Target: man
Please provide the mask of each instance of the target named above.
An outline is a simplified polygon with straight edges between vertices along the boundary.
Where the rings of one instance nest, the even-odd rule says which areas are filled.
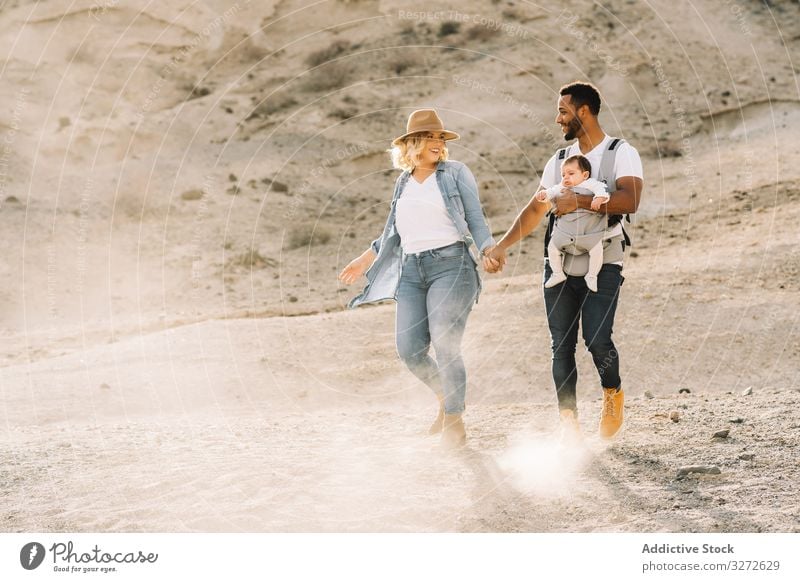
[[[592,167],[591,178],[602,179],[601,168],[613,178],[606,177],[610,198],[598,211],[609,215],[609,225],[617,229],[618,234],[604,243],[603,264],[598,276],[597,293],[588,290],[584,277],[589,262],[578,256],[564,255],[564,269],[568,276],[564,283],[543,290],[553,352],[552,370],[563,429],[567,437],[580,438],[576,397],[577,373],[575,359],[579,322],[582,328],[583,338],[599,374],[604,396],[599,429],[601,437],[610,438],[622,427],[624,396],[619,375],[619,355],[611,339],[614,317],[623,279],[622,268],[626,236],[622,230],[621,215],[635,213],[638,207],[643,186],[641,161],[637,151],[624,141],[607,136],[598,123],[601,101],[597,88],[588,83],[576,82],[560,88],[556,121],[561,126],[566,141],[577,140],[552,157],[545,167],[538,191],[561,183],[560,161],[579,154],[589,159]],[[549,201],[539,202],[534,195],[492,252],[501,269],[507,249],[532,232],[552,206]],[[572,189],[562,188],[562,194],[555,199],[553,213],[559,217],[581,209],[591,209],[592,196],[577,195]],[[545,245],[545,283],[552,274],[547,257],[547,240],[555,218],[550,220]],[[604,156],[610,156],[604,165]]]

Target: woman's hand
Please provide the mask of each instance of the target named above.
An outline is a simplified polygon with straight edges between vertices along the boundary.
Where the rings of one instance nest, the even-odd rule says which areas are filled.
[[[341,272],[338,276],[339,281],[347,285],[351,284],[358,280],[368,269],[374,260],[376,256],[373,250],[369,249],[360,256],[349,263]]]

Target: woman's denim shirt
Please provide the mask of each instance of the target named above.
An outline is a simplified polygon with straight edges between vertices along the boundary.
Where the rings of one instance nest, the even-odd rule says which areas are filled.
[[[464,242],[468,245],[475,243],[481,253],[487,248],[496,244],[492,236],[479,200],[477,183],[473,175],[466,165],[457,161],[444,161],[438,163],[436,170],[436,181],[445,203],[447,210]],[[401,275],[403,259],[399,235],[395,225],[396,203],[410,176],[410,172],[404,171],[396,181],[389,214],[382,235],[370,244],[377,257],[366,273],[368,282],[361,294],[351,300],[347,307],[354,308],[362,304],[391,299],[396,300],[396,294]],[[477,266],[478,260],[470,252],[470,256]],[[479,287],[476,302],[480,293],[480,276],[478,276]]]

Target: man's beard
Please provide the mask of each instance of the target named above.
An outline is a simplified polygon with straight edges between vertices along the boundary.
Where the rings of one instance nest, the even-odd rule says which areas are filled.
[[[564,135],[565,140],[568,141],[575,139],[582,126],[577,118],[573,118],[567,125],[567,130]]]

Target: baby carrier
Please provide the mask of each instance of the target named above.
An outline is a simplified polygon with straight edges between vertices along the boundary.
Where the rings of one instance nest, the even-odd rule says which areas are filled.
[[[568,275],[583,276],[588,272],[588,255],[586,251],[598,241],[598,233],[574,237],[573,244],[566,246],[563,260],[564,270]],[[608,231],[619,224],[619,233],[603,241],[604,251],[604,263],[622,262],[625,248],[631,245],[631,241],[623,226],[623,215],[598,215],[598,221],[604,222],[607,218],[607,224],[603,230]],[[615,162],[618,146],[625,141],[620,138],[612,138],[604,152],[596,179],[606,184],[608,191],[613,193],[616,183],[616,176],[614,172]],[[561,148],[557,153],[550,182],[555,184],[560,182],[560,167],[566,156],[568,148]],[[544,256],[548,259],[548,246],[553,235],[557,218],[552,210],[548,213],[549,219],[544,242]],[[626,215],[627,222],[630,222],[630,216]],[[580,189],[579,185],[576,190]]]

